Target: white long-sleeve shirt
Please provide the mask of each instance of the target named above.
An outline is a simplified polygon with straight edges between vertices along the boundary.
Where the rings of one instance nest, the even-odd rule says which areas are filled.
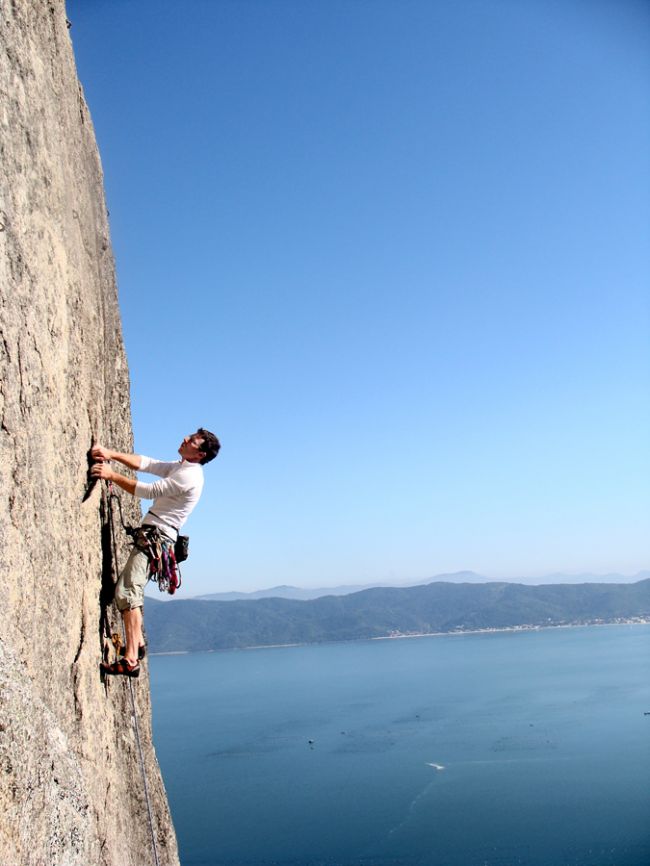
[[[138,471],[160,476],[162,480],[148,483],[136,481],[135,495],[143,499],[154,499],[153,505],[141,523],[156,526],[175,541],[178,531],[187,519],[199,500],[204,484],[203,467],[198,463],[192,463],[185,461],[165,462],[156,460],[146,456],[141,456],[141,463]]]

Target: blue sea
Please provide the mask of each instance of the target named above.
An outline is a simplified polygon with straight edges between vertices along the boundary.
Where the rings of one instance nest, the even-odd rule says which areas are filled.
[[[182,866],[650,866],[650,714],[650,631],[650,625],[611,626],[460,635],[154,657],[150,658],[155,740],[178,837]]]

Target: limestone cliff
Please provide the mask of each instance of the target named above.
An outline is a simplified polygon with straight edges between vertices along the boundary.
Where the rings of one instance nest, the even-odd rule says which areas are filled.
[[[144,762],[141,767],[128,680],[101,681],[98,668],[103,646],[103,619],[115,617],[110,602],[114,566],[100,484],[87,488],[87,452],[94,438],[126,451],[132,444],[128,372],[124,354],[101,170],[91,121],[77,78],[63,0],[6,0],[0,7],[0,299],[0,547],[3,563],[0,627],[0,866],[141,866],[179,863],[166,797],[151,740],[151,714],[147,668],[132,686]],[[148,820],[142,768],[150,795],[152,821]],[[125,557],[121,532],[118,558]]]

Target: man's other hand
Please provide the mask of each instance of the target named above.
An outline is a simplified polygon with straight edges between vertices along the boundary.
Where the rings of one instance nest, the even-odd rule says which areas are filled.
[[[90,471],[91,477],[104,479],[105,480],[114,480],[114,474],[112,470],[107,466],[105,462],[97,462],[91,467]]]
[[[102,462],[107,461],[112,459],[112,452],[105,448],[100,445],[95,445],[91,450],[91,455],[93,459],[97,462]]]

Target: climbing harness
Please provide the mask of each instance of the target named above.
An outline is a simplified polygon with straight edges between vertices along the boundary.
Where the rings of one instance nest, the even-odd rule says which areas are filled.
[[[140,735],[133,682],[131,677],[127,677],[131,703],[133,724],[143,783],[143,789],[151,835],[152,849],[154,866],[160,866],[157,847],[153,815],[148,786],[142,744]],[[117,576],[119,574],[117,552],[117,546],[111,501],[113,497],[120,499],[113,494],[111,482],[107,482],[108,491],[106,512],[110,530],[113,566]],[[126,636],[124,622],[122,621],[123,642],[126,643]],[[113,637],[116,648],[119,641],[119,635]],[[123,527],[124,525],[121,509],[120,502],[120,516]],[[102,498],[105,492],[102,488]]]
[[[155,517],[175,532],[177,537],[174,546],[174,553],[177,564],[186,561],[189,555],[189,537],[180,534],[178,528],[173,524],[164,519],[150,508],[148,513]]]
[[[157,583],[160,591],[173,595],[182,584],[182,580],[175,549],[178,543],[166,537],[156,526],[144,524],[139,527],[130,526],[126,524],[123,517],[121,499],[114,491],[111,482],[107,482],[109,493],[109,513],[111,513],[111,501],[117,502],[121,525],[128,536],[132,538],[134,546],[146,554],[148,561],[148,578]]]

